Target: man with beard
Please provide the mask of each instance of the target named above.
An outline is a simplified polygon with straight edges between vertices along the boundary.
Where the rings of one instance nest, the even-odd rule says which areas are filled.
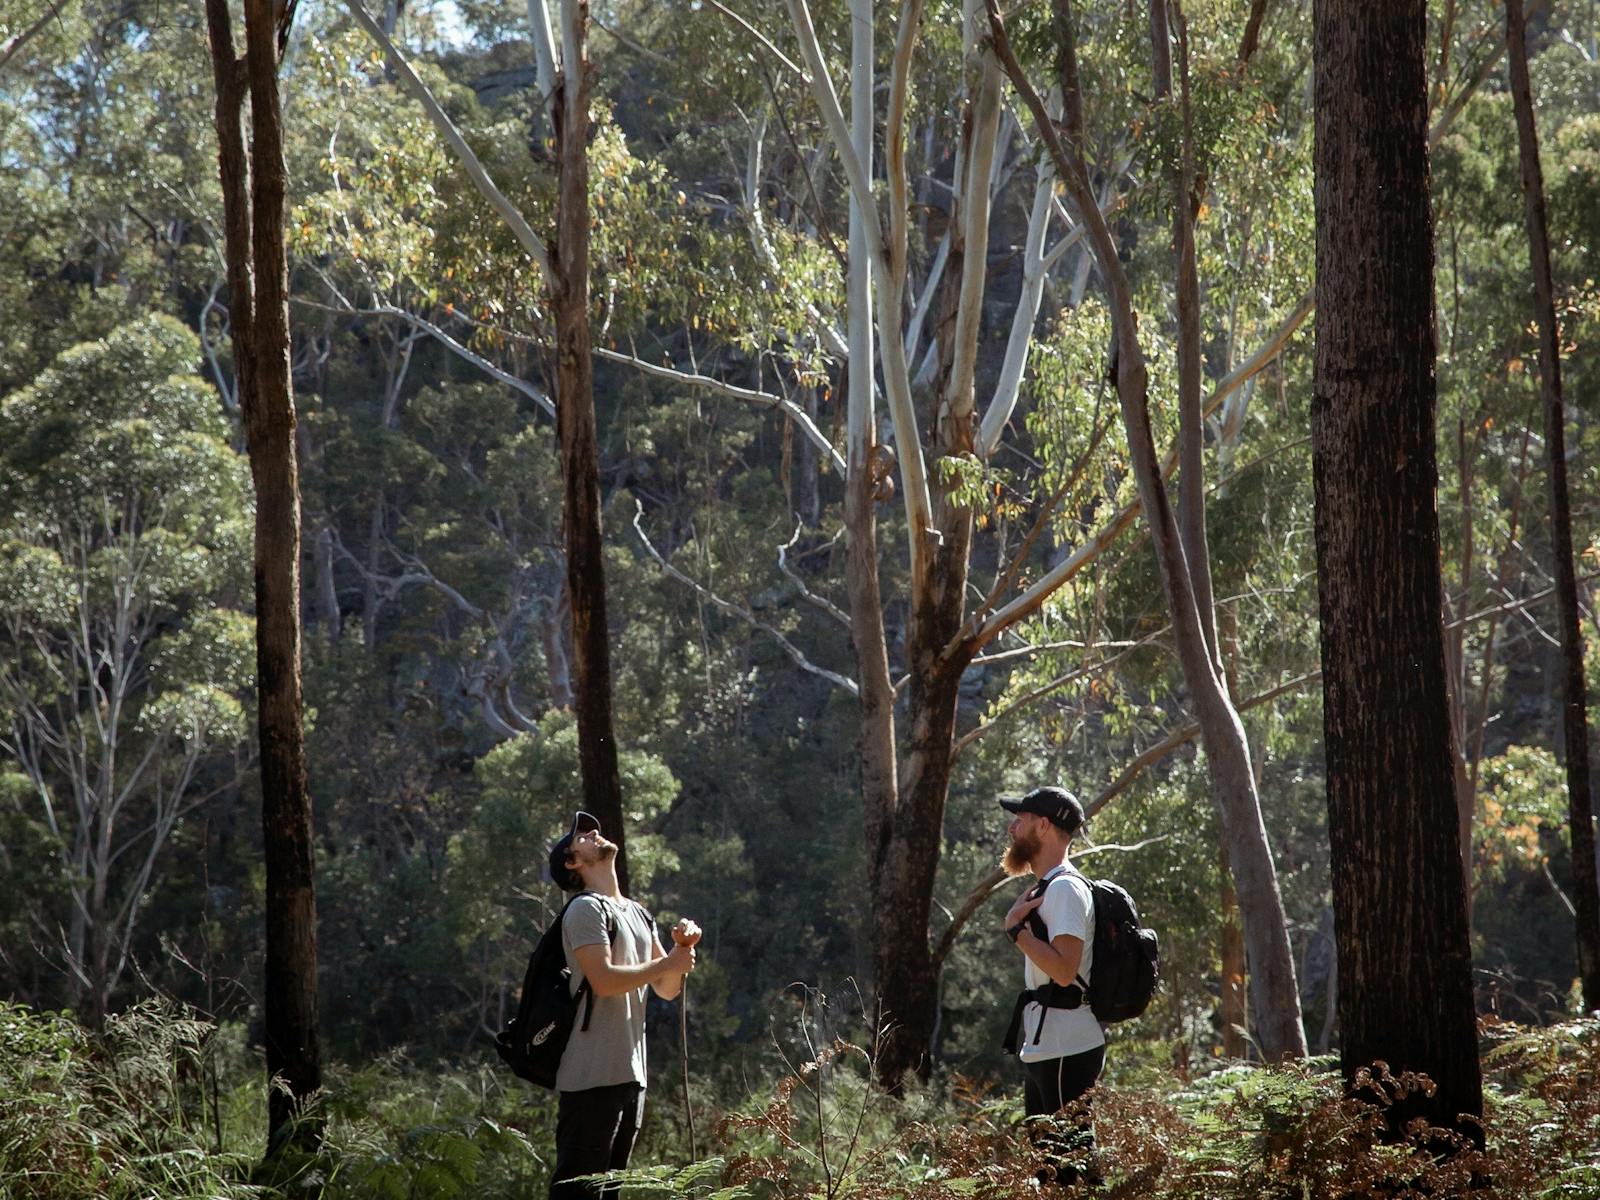
[[[999,804],[1013,815],[1003,867],[1011,877],[1031,872],[1039,882],[1016,900],[1004,916],[1004,929],[1024,957],[1025,985],[1008,1031],[1006,1049],[1019,1053],[1025,1072],[1025,1111],[1028,1118],[1049,1118],[1093,1087],[1104,1063],[1105,1036],[1087,1001],[1093,959],[1094,901],[1090,884],[1066,859],[1071,842],[1084,823],[1083,809],[1070,791],[1045,785],[1018,799],[1002,799]],[[1063,1138],[1048,1133],[1040,1138],[1060,1183],[1073,1182],[1078,1172],[1062,1159],[1065,1152],[1093,1149],[1092,1126],[1085,1121],[1074,1136]]]
[[[563,947],[574,994],[586,979],[595,998],[588,1022],[575,1022],[555,1081],[559,1097],[556,1162],[549,1194],[552,1200],[572,1200],[615,1192],[572,1182],[574,1178],[625,1168],[642,1120],[646,1084],[645,987],[667,1000],[679,996],[685,975],[693,969],[701,931],[686,917],[671,931],[675,945],[670,953],[663,949],[652,917],[641,905],[621,895],[615,869],[617,846],[602,835],[597,818],[578,811],[570,830],[550,848],[548,862],[551,878],[567,893],[578,893],[567,906],[562,922]]]

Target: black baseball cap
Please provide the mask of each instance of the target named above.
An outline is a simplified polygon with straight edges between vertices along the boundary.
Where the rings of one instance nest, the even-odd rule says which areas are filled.
[[[600,823],[593,815],[581,810],[575,814],[570,830],[551,846],[548,859],[548,872],[551,879],[564,891],[578,891],[582,886],[581,877],[566,864],[573,841],[579,833],[600,830]]]
[[[1034,789],[1020,798],[1002,798],[999,802],[1004,809],[1015,814],[1031,814],[1043,816],[1050,820],[1068,835],[1076,834],[1084,823],[1085,817],[1081,804],[1071,792],[1057,786],[1045,786]]]

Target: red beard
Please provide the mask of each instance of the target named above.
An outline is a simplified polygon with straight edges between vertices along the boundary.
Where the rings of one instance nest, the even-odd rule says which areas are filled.
[[[1002,859],[1002,869],[1009,877],[1017,877],[1031,872],[1031,864],[1042,848],[1041,839],[1034,833],[1026,833],[1020,836],[1014,836]]]

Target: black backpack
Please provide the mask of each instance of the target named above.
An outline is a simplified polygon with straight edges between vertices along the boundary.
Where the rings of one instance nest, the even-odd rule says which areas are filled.
[[[1026,989],[1018,995],[1003,1046],[1008,1053],[1016,1053],[1020,1046],[1021,1021],[1026,1004],[1033,1002],[1043,1006],[1033,1040],[1037,1044],[1042,1032],[1046,1008],[1076,1009],[1086,1002],[1100,1024],[1112,1024],[1142,1015],[1153,996],[1159,981],[1159,953],[1156,933],[1140,924],[1136,907],[1126,890],[1107,880],[1090,881],[1095,913],[1092,964],[1093,983],[1079,979],[1065,987],[1050,981],[1035,989]],[[1047,929],[1036,907],[1027,917],[1031,932],[1041,940],[1048,940]],[[1041,895],[1055,877],[1036,885],[1029,895]]]
[[[553,923],[546,929],[529,958],[517,1013],[496,1038],[497,1054],[516,1075],[543,1087],[554,1089],[561,1060],[571,1034],[580,1002],[584,1005],[582,1029],[587,1031],[592,1014],[594,995],[588,980],[584,978],[575,994],[571,991],[571,971],[566,964],[561,931],[568,907],[581,896],[595,893],[580,893],[568,900]],[[608,940],[614,944],[617,933],[617,923],[609,907],[602,904]]]
[[[1095,924],[1092,964],[1093,981],[1087,989],[1090,1007],[1102,1025],[1133,1019],[1146,1011],[1159,982],[1159,952],[1156,932],[1142,926],[1133,899],[1121,886],[1106,880],[1091,881],[1094,902]]]

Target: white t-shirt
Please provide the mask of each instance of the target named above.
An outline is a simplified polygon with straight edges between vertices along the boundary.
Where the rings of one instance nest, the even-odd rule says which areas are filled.
[[[1065,862],[1045,877],[1048,882],[1038,913],[1044,922],[1051,942],[1063,933],[1083,940],[1084,946],[1078,974],[1086,983],[1092,980],[1094,913],[1092,890],[1086,878]],[[1027,1062],[1063,1057],[1085,1052],[1105,1044],[1104,1033],[1087,1002],[1076,1009],[1043,1008],[1046,1015],[1037,1045],[1032,1039],[1038,1026],[1042,1006],[1031,1002],[1025,1007],[1020,1035],[1020,1058]],[[1029,990],[1050,982],[1049,976],[1025,956],[1025,985]]]

